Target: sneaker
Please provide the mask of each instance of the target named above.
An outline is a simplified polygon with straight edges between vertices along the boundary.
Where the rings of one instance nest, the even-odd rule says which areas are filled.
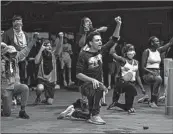
[[[37,97],[34,103],[36,105],[37,105],[41,103],[41,98],[39,97],[38,99]]]
[[[41,103],[46,104],[48,103],[47,100],[48,99],[45,99],[41,101]]]
[[[91,116],[89,120],[88,118],[88,122],[91,123],[99,125],[103,125],[107,123],[98,115],[94,115],[96,116]]]
[[[25,119],[29,119],[30,118],[29,115],[27,115],[25,111],[20,111],[19,113],[19,117]]]
[[[128,114],[135,114],[136,112],[134,108],[131,108],[128,110]]]
[[[71,105],[68,107],[67,108],[65,111],[61,112],[57,118],[58,119],[62,119],[66,117],[69,117],[74,111],[75,110],[73,105]]]
[[[65,87],[67,86],[67,82],[65,80],[64,83],[63,83]]]
[[[101,103],[101,106],[107,106],[107,104],[105,103]]]
[[[13,99],[12,102],[13,105],[17,105],[17,100],[15,99]]]
[[[150,102],[149,105],[151,108],[157,108],[158,107],[155,102]]]
[[[70,81],[68,85],[69,86],[73,85],[75,83],[72,81]]]
[[[143,103],[148,101],[149,100],[149,96],[147,95],[145,95],[145,96],[139,99],[138,102],[139,103]]]
[[[109,110],[114,107],[115,107],[117,102],[113,102],[108,106],[107,110]]]
[[[158,102],[165,102],[165,95],[161,96],[158,100]]]

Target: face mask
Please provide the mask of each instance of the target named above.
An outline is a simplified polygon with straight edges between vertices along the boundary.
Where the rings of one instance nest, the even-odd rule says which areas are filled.
[[[135,55],[136,54],[134,50],[133,51],[129,51],[127,52],[127,56],[129,59],[133,59],[133,58]]]

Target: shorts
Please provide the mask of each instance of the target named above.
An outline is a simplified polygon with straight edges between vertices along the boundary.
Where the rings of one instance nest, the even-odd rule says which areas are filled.
[[[67,68],[71,68],[71,58],[66,58],[68,59],[62,59],[60,60],[61,64],[61,69],[64,69],[65,66],[67,66]]]
[[[55,84],[53,83],[51,83],[47,81],[43,80],[39,78],[38,79],[38,84],[42,84],[44,87],[45,97],[48,98],[54,98],[55,88]]]

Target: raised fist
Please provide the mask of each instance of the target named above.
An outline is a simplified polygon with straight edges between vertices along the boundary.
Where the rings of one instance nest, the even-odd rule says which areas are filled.
[[[62,37],[64,36],[63,32],[59,32],[59,36]]]
[[[120,16],[119,16],[115,18],[115,21],[119,24],[121,24],[122,23],[121,18]]]

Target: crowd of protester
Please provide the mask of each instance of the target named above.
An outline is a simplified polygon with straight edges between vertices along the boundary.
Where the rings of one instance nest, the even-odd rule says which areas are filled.
[[[12,28],[2,33],[1,34],[1,100],[1,116],[10,116],[12,101],[22,106],[21,107],[18,117],[26,119],[30,118],[26,112],[26,108],[30,89],[34,90],[36,93],[34,104],[37,105],[41,103],[52,105],[54,100],[55,90],[60,88],[62,79],[64,87],[77,85],[81,95],[77,100],[58,116],[58,119],[67,118],[73,119],[71,118],[86,120],[91,123],[98,124],[105,124],[105,122],[100,116],[100,110],[101,106],[107,106],[105,97],[109,89],[114,89],[112,97],[112,102],[107,109],[109,110],[114,107],[118,107],[128,112],[128,114],[134,114],[136,110],[133,106],[134,100],[137,95],[138,86],[145,97],[147,95],[143,85],[143,82],[151,86],[151,99],[147,98],[150,107],[154,108],[158,107],[159,95],[163,77],[162,79],[160,72],[160,64],[163,59],[161,56],[164,52],[164,57],[173,58],[171,53],[173,50],[173,38],[165,45],[160,46],[160,40],[155,36],[150,37],[148,43],[148,48],[143,53],[141,63],[135,59],[136,52],[134,44],[128,43],[119,43],[120,38],[120,32],[122,20],[119,16],[113,19],[116,24],[114,32],[107,42],[103,46],[101,34],[105,34],[108,28],[109,27],[103,26],[98,28],[94,28],[91,19],[87,17],[82,18],[77,39],[78,49],[79,47],[76,66],[76,75],[77,81],[72,81],[72,57],[73,53],[72,46],[63,32],[55,33],[51,33],[50,39],[45,39],[41,38],[38,32],[33,33],[31,41],[28,38],[27,33],[22,30],[23,24],[21,16],[15,15],[12,20]],[[101,59],[107,55],[108,57],[108,85],[105,87],[104,77],[103,60]],[[118,103],[121,93],[125,93],[125,104]],[[45,99],[41,100],[41,95],[44,91]],[[137,102],[142,102],[147,99],[144,97]],[[140,67],[143,73],[139,72]],[[111,81],[113,76],[114,82]],[[111,85],[112,82],[114,86]]]

